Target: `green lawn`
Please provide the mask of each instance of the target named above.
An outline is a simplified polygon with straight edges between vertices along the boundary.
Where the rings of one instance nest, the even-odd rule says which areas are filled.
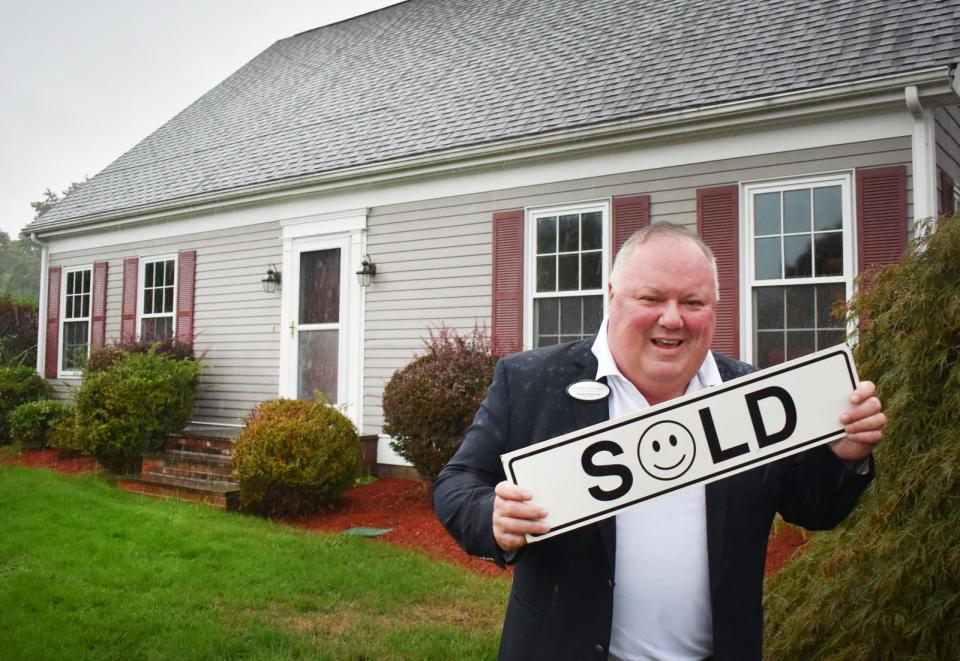
[[[226,514],[202,506],[152,500],[119,491],[93,476],[70,477],[43,470],[0,466],[0,657],[7,659],[354,659],[462,659],[495,657],[509,580],[485,578],[416,553],[350,536],[309,533],[250,517]]]

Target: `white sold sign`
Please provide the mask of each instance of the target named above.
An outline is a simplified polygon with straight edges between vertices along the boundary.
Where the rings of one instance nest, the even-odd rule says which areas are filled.
[[[547,509],[550,533],[527,536],[530,542],[542,540],[611,516],[628,507],[687,486],[712,482],[843,437],[845,433],[837,418],[849,407],[849,397],[858,381],[849,347],[841,345],[631,414],[502,455],[506,478],[534,493],[534,503]]]

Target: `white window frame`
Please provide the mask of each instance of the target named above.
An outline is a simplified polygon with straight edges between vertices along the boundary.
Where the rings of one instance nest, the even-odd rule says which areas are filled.
[[[93,298],[93,265],[81,265],[81,266],[65,267],[62,272],[61,294],[59,304],[59,326],[58,330],[59,336],[57,363],[58,377],[67,378],[77,378],[81,376],[83,370],[63,370],[63,358],[65,347],[64,325],[67,321],[72,322],[87,321],[87,358],[90,354],[92,330]],[[68,295],[67,286],[68,274],[89,271],[90,275],[90,300],[88,308],[88,316],[66,319],[66,303]]]
[[[525,350],[533,347],[533,308],[535,298],[601,295],[604,317],[607,310],[607,295],[609,272],[612,265],[612,251],[611,242],[612,230],[611,203],[610,198],[600,200],[578,201],[557,205],[537,207],[529,207],[525,209],[524,245],[524,294],[523,311],[524,318],[523,345]],[[601,286],[600,290],[588,290],[542,293],[538,295],[536,291],[536,229],[537,219],[541,217],[574,213],[581,214],[600,211],[602,229]]]
[[[176,316],[177,306],[179,273],[178,254],[169,254],[148,256],[139,258],[139,266],[137,296],[136,335],[137,340],[142,339],[142,319],[172,317],[172,333],[171,338],[175,338],[177,330],[177,320]],[[144,292],[146,287],[145,272],[147,264],[169,261],[173,261],[174,278],[173,283],[173,308],[171,313],[159,314],[153,313],[143,314]]]
[[[740,356],[747,362],[754,362],[754,327],[752,295],[755,284],[760,282],[764,286],[789,286],[834,283],[843,283],[845,287],[845,296],[848,301],[854,292],[854,279],[858,271],[856,249],[855,194],[853,173],[849,171],[834,172],[761,181],[741,182],[740,217],[744,220],[740,225],[740,316]],[[799,278],[786,278],[759,281],[755,279],[753,197],[760,193],[781,192],[800,189],[836,185],[841,186],[841,198],[844,270],[843,275]]]

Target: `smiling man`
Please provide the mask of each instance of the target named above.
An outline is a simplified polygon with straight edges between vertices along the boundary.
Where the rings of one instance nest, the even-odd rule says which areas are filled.
[[[833,527],[848,515],[874,473],[870,456],[887,423],[871,382],[861,382],[850,397],[851,407],[840,417],[848,435],[839,441],[705,486],[692,486],[646,502],[603,521],[527,546],[526,533],[547,533],[546,511],[530,502],[534,494],[505,481],[499,458],[501,454],[715,385],[754,370],[750,366],[709,351],[716,323],[717,281],[715,260],[708,247],[681,227],[657,223],[633,235],[622,247],[612,269],[608,292],[608,314],[595,338],[520,353],[498,361],[495,378],[462,445],[434,483],[434,507],[442,523],[467,552],[517,566],[499,652],[502,659],[760,659],[762,655],[762,589],[766,543],[775,513],[813,530]],[[579,401],[566,393],[568,384],[590,378],[607,384],[611,395],[599,401]],[[683,454],[667,435],[650,443],[651,459]]]

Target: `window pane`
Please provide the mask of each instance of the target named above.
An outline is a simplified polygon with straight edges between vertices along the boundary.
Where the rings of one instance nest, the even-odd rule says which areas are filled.
[[[840,185],[814,189],[814,230],[838,230],[842,228],[842,198]]]
[[[802,190],[785,191],[783,195],[784,233],[809,232],[811,227],[810,210],[810,189],[800,189]]]
[[[540,347],[554,345],[559,343],[559,337],[554,335],[555,336],[545,336],[539,337],[535,346]]]
[[[805,277],[812,275],[811,234],[795,236],[784,236],[784,270],[786,278]]]
[[[163,286],[164,282],[164,272],[163,263],[157,263],[154,270],[154,280],[153,285],[157,287]]]
[[[772,238],[755,239],[755,250],[756,256],[755,273],[757,279],[778,279],[782,277],[781,255],[780,248],[780,237]]]
[[[539,256],[537,259],[537,267],[536,272],[537,286],[536,288],[537,292],[556,291],[556,256]]]
[[[166,287],[164,290],[164,312],[173,312],[173,303],[174,287]]]
[[[754,315],[758,329],[784,329],[784,300],[782,287],[763,287],[754,289]]]
[[[583,332],[584,336],[595,334],[599,329],[602,322],[603,314],[603,295],[583,297]]]
[[[816,289],[817,305],[817,328],[843,328],[843,322],[832,315],[833,306],[839,302],[845,300],[845,285],[842,283],[834,283],[830,284],[817,285]]]
[[[793,359],[815,352],[815,333],[812,331],[789,331],[786,333],[787,341],[787,359]]]
[[[601,260],[602,252],[581,253],[581,288],[585,290],[594,289],[600,289],[602,285]]]
[[[559,252],[575,251],[579,250],[579,215],[576,214],[572,215],[564,215],[559,217]]]
[[[573,254],[565,254],[559,255],[558,284],[558,290],[562,291],[579,290],[579,255],[575,253]]]
[[[145,341],[164,340],[170,339],[173,334],[173,322],[172,317],[154,317],[142,320],[141,329],[141,339]]]
[[[763,368],[778,364],[783,362],[784,356],[783,341],[784,343],[784,333],[781,331],[758,331],[756,335],[756,350],[755,363],[758,367]]]
[[[582,215],[582,223],[581,250],[598,250],[602,248],[602,216],[601,212],[590,212]]]
[[[300,281],[299,324],[335,323],[339,321],[340,291],[340,250],[336,248],[318,251],[304,252],[300,254]]]
[[[816,263],[816,276],[843,275],[843,259],[842,232],[829,232],[816,235],[815,241]]]
[[[537,253],[539,254],[556,252],[556,217],[550,217],[538,218],[537,225]]]
[[[814,285],[796,286],[786,288],[787,328],[793,329],[802,328],[815,328],[815,298]]]
[[[90,281],[91,273],[88,269],[83,272],[83,293],[90,293]]]
[[[174,264],[175,264],[173,260],[169,260],[165,262],[165,285],[172,286],[174,283]]]
[[[578,338],[581,334],[582,330],[582,297],[569,297],[560,299],[560,332],[564,335],[572,335]]]
[[[153,308],[156,313],[162,313],[166,311],[163,306],[163,289],[153,289]]]
[[[146,262],[144,269],[144,286],[152,286],[153,280],[154,267],[155,263],[151,262]]]
[[[81,316],[85,318],[89,317],[89,313],[90,295],[86,294],[81,297],[82,304],[81,305],[80,317]]]
[[[846,333],[842,330],[830,330],[826,331],[817,331],[817,349],[820,350],[828,348],[846,342]]]
[[[153,314],[153,298],[151,292],[149,289],[145,291],[143,299],[143,314]]]
[[[314,391],[319,390],[332,402],[337,403],[338,357],[338,346],[339,330],[314,330],[299,332],[298,388],[297,398],[303,400],[314,400]]]
[[[754,196],[754,218],[755,226],[754,231],[755,235],[762,235],[779,234],[781,231],[780,214],[780,193],[762,193]]]
[[[65,371],[74,371],[82,369],[87,357],[88,349],[87,343],[88,331],[88,321],[75,321],[63,323],[63,347],[61,368]]]
[[[559,299],[555,298],[536,299],[534,307],[534,335],[556,335],[559,331]]]

